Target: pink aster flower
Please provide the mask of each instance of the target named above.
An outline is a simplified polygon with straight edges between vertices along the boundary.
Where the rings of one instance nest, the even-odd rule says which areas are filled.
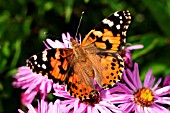
[[[56,100],[54,103],[52,102],[49,103],[43,100],[39,101],[41,102],[38,101],[38,108],[35,108],[30,104],[27,105],[28,111],[29,112],[25,112],[20,109],[19,110],[18,109],[19,113],[61,113],[60,110],[60,100]]]
[[[97,84],[95,85],[98,90],[100,94],[100,98],[98,103],[96,103],[93,105],[88,104],[84,102],[82,102],[78,99],[70,96],[66,90],[66,86],[65,85],[61,85],[55,84],[54,87],[55,92],[54,95],[61,98],[61,97],[64,98],[60,103],[60,108],[61,112],[70,113],[99,113],[97,112],[106,113],[112,113],[114,112],[119,113],[123,113],[123,111],[122,111],[112,103],[110,101],[111,98],[115,98],[115,97],[111,95],[108,99],[107,94],[107,90],[102,90]]]
[[[12,77],[16,78],[15,79],[14,83],[13,81],[13,87],[19,87],[17,88],[22,87],[20,88],[25,90],[24,94],[23,92],[21,96],[22,97],[21,99],[22,103],[26,105],[26,104],[30,104],[33,100],[37,94],[38,93],[40,93],[40,95],[42,98],[46,98],[44,97],[51,91],[53,84],[52,80],[51,80],[46,77],[39,74],[36,74],[31,71],[28,67],[24,66],[23,66],[19,68],[18,69],[18,73]]]
[[[128,68],[132,68],[133,64],[132,57],[131,51],[130,53],[131,50],[142,49],[144,46],[140,44],[137,45],[126,47],[124,51],[123,51],[121,56],[123,57],[125,64],[126,67]]]
[[[68,32],[66,33],[68,34],[64,34],[63,32],[62,37],[62,41],[64,42],[60,42],[59,40],[52,41],[51,39],[47,39],[44,41],[43,42],[47,48],[47,49],[54,48],[73,48],[71,46],[70,39],[72,38]],[[76,38],[76,41],[80,43],[81,43],[81,35],[78,36],[80,37],[78,41],[78,38]]]
[[[142,86],[139,75],[138,65],[139,64],[135,63],[133,72],[128,69],[126,69],[124,73],[123,78],[126,84],[117,83],[119,85],[114,88],[110,90],[117,93],[115,94],[111,94],[115,96],[115,98],[110,99],[110,101],[116,104],[119,104],[119,106],[122,110],[127,112],[131,112],[135,111],[135,113],[170,113],[170,111],[163,106],[166,105],[170,106],[170,97],[167,96],[167,94],[170,94],[170,86],[161,87],[158,87],[161,81],[161,77],[155,84],[155,77],[151,75],[152,71],[151,68],[147,73]],[[108,95],[107,98],[109,97]]]

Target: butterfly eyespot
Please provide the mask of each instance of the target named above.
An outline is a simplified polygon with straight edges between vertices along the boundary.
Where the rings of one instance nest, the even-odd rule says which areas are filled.
[[[32,71],[45,76],[48,76],[48,78],[53,80],[53,82],[66,85],[67,92],[72,96],[79,99],[84,102],[88,104],[93,105],[100,101],[100,94],[97,88],[96,88],[92,79],[96,80],[95,81],[101,88],[106,89],[113,87],[116,82],[120,81],[124,68],[124,62],[122,56],[119,54],[123,54],[126,42],[126,33],[128,28],[131,21],[131,17],[129,11],[125,10],[126,11],[118,11],[114,13],[108,17],[104,19],[86,35],[81,44],[80,44],[73,39],[69,40],[73,48],[54,48],[49,45],[52,49],[46,50],[34,55],[28,60],[27,65]]]

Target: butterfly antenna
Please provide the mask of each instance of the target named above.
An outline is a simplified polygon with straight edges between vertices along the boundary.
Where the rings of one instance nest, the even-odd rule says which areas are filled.
[[[79,23],[76,31],[75,38],[77,37],[78,32],[82,19],[84,12],[85,11],[83,11],[79,21]]]

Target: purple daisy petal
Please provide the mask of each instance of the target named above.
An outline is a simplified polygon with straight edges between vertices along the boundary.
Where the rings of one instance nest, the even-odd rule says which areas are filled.
[[[125,72],[124,70],[123,78],[126,82],[128,86],[130,86],[131,89],[135,91],[138,89],[134,86],[134,84],[132,80],[134,79],[132,79],[133,75],[131,71],[128,69],[127,68]],[[126,76],[128,73],[129,77],[129,78]],[[125,74],[126,71],[127,74]],[[131,80],[129,80],[130,78]]]
[[[134,92],[134,91],[128,88],[125,84],[117,83],[117,86],[108,90],[108,91],[112,93],[121,92],[122,90],[122,93],[131,94],[135,93]]]
[[[46,42],[51,46],[50,48],[44,41],[44,44],[48,46],[46,46],[48,50],[48,47],[49,49],[52,48],[64,48],[65,46],[65,44],[57,40],[55,40],[55,42],[50,39],[46,39]]]
[[[18,112],[21,113],[26,113],[20,109],[18,109]]]
[[[154,84],[156,79],[156,77],[151,75],[150,82],[148,84],[148,88],[152,88],[153,91]],[[160,80],[161,80],[161,79],[160,78]]]
[[[136,87],[141,88],[142,86],[142,82],[140,80],[139,72],[138,68],[138,64],[136,62],[134,65],[134,73],[135,77],[134,75],[135,79],[135,81],[134,79],[136,86]]]
[[[92,113],[92,106],[87,106],[87,113]]]
[[[149,87],[149,88],[153,86],[151,85],[149,85],[151,78],[152,69],[150,69],[147,73],[145,78],[144,81],[144,87]]]
[[[167,86],[170,85],[170,75],[167,75],[164,80],[163,82],[163,86]]]
[[[156,90],[155,90],[154,94],[158,96],[162,96],[165,95],[170,94],[170,86],[167,86],[160,88]]]
[[[154,104],[153,108],[150,110],[151,111],[151,113],[170,113],[170,111],[164,107],[157,104]],[[151,110],[152,110],[152,111]]]
[[[72,48],[71,45],[70,45],[71,43],[70,43],[70,39],[72,38],[68,32],[68,31],[66,35],[64,33],[62,33],[62,39],[65,45],[66,45],[65,48],[67,47],[67,48]],[[67,36],[66,36],[67,35]]]
[[[126,50],[133,50],[140,49],[144,48],[144,45],[140,44],[138,44],[136,45],[127,47]]]
[[[159,83],[160,84],[162,80],[162,78],[159,78],[158,81],[157,81],[152,89],[153,90],[155,91],[158,87]],[[154,76],[153,80],[154,78],[154,82],[156,78]]]
[[[51,91],[53,84],[52,80],[50,80],[46,77],[39,74],[36,74],[31,71],[28,67],[24,66],[23,66],[19,68],[18,67],[18,72],[17,74],[13,76],[16,80],[12,83],[14,87],[22,87],[20,88],[27,90],[23,93],[28,96],[24,97],[23,97],[26,101],[24,102],[29,102],[24,104],[28,104],[32,102],[32,101],[39,92],[41,94],[43,98]]]
[[[28,112],[25,112],[19,109],[17,110],[21,113],[61,113],[60,110],[60,101],[58,100],[55,101],[54,104],[51,102],[49,103],[43,100],[39,101],[41,102],[38,101],[38,108],[34,108],[31,104],[26,105],[28,109]]]
[[[135,106],[135,104],[134,103],[124,102],[124,104],[121,104],[117,106],[120,107],[125,113],[129,113],[129,112],[133,111],[133,110]]]
[[[166,104],[170,105],[170,97],[163,97],[159,98],[161,97],[156,97],[156,101],[155,102],[162,104],[166,103]]]
[[[138,113],[145,113],[143,107],[139,106],[141,105],[136,105],[136,109],[135,112]]]
[[[47,39],[44,41],[43,42],[47,48],[47,49],[56,48],[73,48],[71,46],[70,39],[72,38],[68,32],[66,34],[62,33],[62,40],[64,43],[61,42],[57,40],[53,41],[51,39]]]

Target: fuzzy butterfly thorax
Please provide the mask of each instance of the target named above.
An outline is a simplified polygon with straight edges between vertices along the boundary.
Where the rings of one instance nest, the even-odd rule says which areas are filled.
[[[85,51],[77,41],[71,38],[70,42],[71,40],[71,45],[73,49],[73,51],[75,55],[75,56],[77,59],[77,61],[82,62],[86,62],[86,58],[87,56]]]
[[[106,89],[112,88],[116,82],[120,81],[124,68],[124,63],[123,58],[119,55],[124,49],[126,42],[126,33],[128,28],[131,21],[131,17],[129,11],[125,10],[126,11],[118,11],[114,13],[108,17],[104,19],[86,35],[81,44],[80,44],[73,39],[71,39],[71,44],[72,48],[55,48],[44,51],[32,56],[28,61],[27,65],[30,69],[39,74],[46,75],[55,82],[62,84],[65,84],[67,88],[67,92],[72,96],[90,104],[94,104],[99,102],[100,98],[100,94],[98,90],[95,85],[94,80],[101,88]]]

